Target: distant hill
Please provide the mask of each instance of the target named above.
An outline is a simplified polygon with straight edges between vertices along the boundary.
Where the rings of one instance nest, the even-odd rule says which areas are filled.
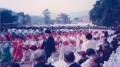
[[[31,20],[37,22],[43,23],[44,22],[44,18],[40,16],[30,15],[31,16]]]
[[[58,14],[51,12],[50,15],[51,20],[52,19],[57,19],[55,18],[59,15]],[[40,16],[44,17],[42,13],[41,14]]]
[[[75,20],[73,19],[77,17],[89,16],[89,10],[85,10],[87,11],[83,11],[73,12],[68,14],[71,20]],[[43,16],[43,14],[39,15],[41,16],[31,15],[30,14],[32,21],[40,22],[43,22],[44,21]],[[55,18],[58,17],[58,14],[51,12],[50,16],[52,20],[53,19],[57,19]],[[0,8],[0,10],[8,10],[4,8]],[[13,14],[17,14],[18,13],[13,11]],[[59,14],[60,14],[60,13],[59,12]]]
[[[68,14],[71,20],[72,20],[77,17],[89,16],[89,10],[85,10],[87,11],[83,11],[73,12]],[[56,19],[54,18],[58,17],[58,14],[50,12],[52,13],[50,15],[52,19]]]
[[[72,20],[77,17],[89,16],[89,11],[87,11],[89,10],[85,11],[73,12],[67,15],[69,15],[69,18],[70,16]]]

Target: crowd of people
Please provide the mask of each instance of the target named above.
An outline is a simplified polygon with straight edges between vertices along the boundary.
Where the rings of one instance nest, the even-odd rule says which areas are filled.
[[[120,37],[119,30],[116,30],[116,31],[110,28],[99,28],[101,27],[93,28],[88,28],[82,27],[84,28],[78,27],[63,27],[59,28],[49,27],[44,27],[38,28],[33,27],[25,28],[27,27],[22,27],[20,28],[2,28],[0,35],[0,65],[4,67],[20,67],[20,65],[25,64],[26,60],[29,60],[29,63],[31,63],[31,67],[102,67],[102,64],[104,64],[104,61],[108,61],[110,56],[112,52],[116,52],[116,50],[119,45]],[[19,60],[20,64],[17,63]],[[57,60],[55,59],[57,56]],[[52,62],[51,60],[52,58]]]

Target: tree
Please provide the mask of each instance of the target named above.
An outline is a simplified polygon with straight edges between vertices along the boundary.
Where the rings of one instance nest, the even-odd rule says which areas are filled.
[[[25,15],[24,12],[19,12],[18,14],[19,18],[19,22],[23,25],[29,25],[29,24],[31,21],[31,16],[30,18],[29,14]]]
[[[77,18],[74,18],[74,20],[79,20],[79,17],[75,17]]]
[[[51,20],[50,19],[50,13],[48,9],[46,9],[43,11],[44,19],[45,24],[49,25]]]
[[[23,20],[23,25],[28,25],[31,21],[31,17],[27,14],[28,15],[24,15]]]
[[[116,21],[120,23],[120,0],[99,0],[98,2],[97,0],[94,6],[91,10],[89,14],[90,16],[90,20],[91,20],[93,24],[107,26],[112,26],[116,25]]]
[[[76,21],[79,22],[79,17],[77,17],[73,19]]]
[[[1,22],[0,20],[0,22],[2,26],[6,25],[11,24],[14,22],[17,22],[18,18],[18,16],[16,15],[12,15],[12,11],[10,10],[2,10],[4,11],[0,11]]]

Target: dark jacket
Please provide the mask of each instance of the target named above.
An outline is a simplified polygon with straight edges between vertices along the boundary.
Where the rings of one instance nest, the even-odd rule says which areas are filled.
[[[45,63],[40,62],[35,65],[33,66],[36,67],[56,67],[54,66],[45,64]]]
[[[108,35],[108,30],[107,32],[106,30],[104,34],[106,38],[110,35]]]
[[[77,63],[80,65],[88,59],[89,58],[83,58],[85,59],[80,59]]]
[[[103,51],[103,59],[104,61],[108,61],[111,54],[111,51],[110,50],[107,50]]]
[[[48,39],[44,39],[44,41],[41,48],[42,50],[43,48],[46,54],[46,57],[50,57],[53,52],[55,52],[55,45],[54,38],[50,36],[49,35]]]
[[[82,67],[76,63],[74,63],[69,66],[70,67]]]

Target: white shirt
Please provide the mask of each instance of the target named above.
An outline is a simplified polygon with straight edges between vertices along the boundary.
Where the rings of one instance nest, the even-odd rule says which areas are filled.
[[[35,41],[31,41],[31,43],[29,44],[36,46],[37,46],[37,42]]]
[[[85,42],[83,42],[82,47],[83,48],[80,50],[85,51],[90,48],[91,48],[95,50],[97,41],[93,40],[88,40]]]
[[[63,59],[58,61],[57,61],[53,64],[51,65],[54,65],[56,67],[69,67],[69,66]]]
[[[30,45],[31,40],[26,40],[24,44],[26,45]]]
[[[87,60],[83,63],[82,62],[81,67],[90,67],[89,63],[89,59]]]

